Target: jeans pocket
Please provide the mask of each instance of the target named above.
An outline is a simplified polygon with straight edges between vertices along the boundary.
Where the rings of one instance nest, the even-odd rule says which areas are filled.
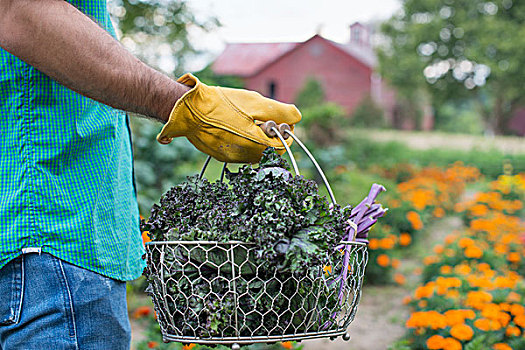
[[[4,299],[0,303],[0,325],[9,325],[18,323],[20,316],[22,305],[24,282],[23,256],[14,259],[1,269],[0,270],[0,296]]]

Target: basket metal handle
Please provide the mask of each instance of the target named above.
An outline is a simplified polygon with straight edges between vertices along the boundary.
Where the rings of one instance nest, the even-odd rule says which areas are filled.
[[[293,132],[287,128],[282,128],[283,134],[276,126],[272,126],[268,129],[277,136],[282,143],[287,153],[289,154],[293,169],[296,175],[300,175],[299,169],[296,161],[294,156],[285,140],[285,138],[291,137],[302,149],[313,163],[315,167],[322,179],[327,189],[330,199],[334,206],[337,203],[334,194],[328,181],[323,171],[319,165],[315,158],[308,149]],[[202,178],[207,167],[211,159],[211,156],[208,156],[199,175],[200,180]],[[224,176],[227,165],[225,162],[222,171],[220,181],[223,181]]]

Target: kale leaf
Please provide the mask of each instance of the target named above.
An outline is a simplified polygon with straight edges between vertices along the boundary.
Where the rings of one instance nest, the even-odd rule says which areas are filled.
[[[270,147],[264,152],[258,169],[246,164],[234,172],[226,171],[227,182],[211,182],[197,176],[188,177],[187,181],[170,189],[161,198],[159,204],[153,205],[149,219],[141,222],[141,231],[147,231],[152,241],[211,241],[224,242],[239,241],[246,242],[250,248],[237,247],[235,251],[235,267],[233,272],[226,249],[217,249],[177,247],[168,249],[162,255],[156,250],[149,259],[144,273],[150,283],[149,290],[159,293],[161,283],[165,283],[169,298],[163,301],[172,317],[167,317],[158,312],[161,323],[172,320],[171,331],[181,335],[207,337],[214,336],[238,336],[232,325],[232,314],[243,320],[239,335],[252,335],[253,329],[261,329],[262,333],[280,334],[287,332],[312,331],[313,308],[320,307],[315,314],[317,330],[333,316],[331,311],[338,307],[338,284],[321,283],[324,275],[323,267],[334,259],[342,259],[337,247],[346,231],[353,208],[329,204],[323,196],[319,195],[316,183],[301,176],[292,176],[288,164]],[[161,258],[166,269],[161,282],[159,275],[151,265],[160,265]],[[229,282],[235,277],[238,297],[235,301]]]

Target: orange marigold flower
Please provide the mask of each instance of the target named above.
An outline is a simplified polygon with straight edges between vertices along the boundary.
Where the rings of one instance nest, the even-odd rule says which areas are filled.
[[[401,205],[401,201],[396,199],[392,199],[392,201],[391,199],[388,205],[391,208],[397,208]]]
[[[508,303],[504,303],[504,302],[499,304],[501,310],[509,312],[511,308],[511,305]]]
[[[445,216],[445,212],[443,208],[439,207],[436,207],[433,212],[433,216],[437,218],[441,218]]]
[[[151,240],[148,235],[149,232],[148,231],[144,231],[143,233],[142,231],[142,239],[144,244],[151,241]]]
[[[451,327],[458,324],[463,324],[465,320],[461,311],[459,310],[449,310],[444,313],[444,314],[446,318],[447,325]]]
[[[158,347],[159,343],[155,341],[149,341],[147,344],[148,348],[153,349],[157,347]]]
[[[377,258],[377,262],[380,266],[384,267],[388,266],[390,262],[390,258],[385,254],[380,254]]]
[[[188,344],[186,344],[182,346],[182,349],[185,350],[190,350],[194,348],[195,346],[196,348],[196,344],[192,343]]]
[[[521,315],[525,313],[525,308],[523,305],[517,304],[512,304],[510,307],[510,313],[515,316]]]
[[[399,237],[399,244],[402,246],[406,246],[410,245],[410,244],[412,240],[411,235],[407,233],[401,233]]]
[[[502,243],[497,243],[496,245],[495,243],[494,249],[498,254],[502,255],[507,253],[509,249],[507,245]]]
[[[482,316],[487,318],[490,319],[497,319],[500,311],[500,309],[499,305],[491,303],[490,303],[483,306],[482,311]]]
[[[490,270],[490,266],[489,264],[485,262],[480,262],[482,263],[479,263],[477,267],[479,271],[483,271]]]
[[[399,273],[396,273],[394,276],[394,280],[397,284],[401,285],[405,284],[406,280],[405,276]]]
[[[435,350],[443,349],[444,343],[444,338],[440,335],[434,335],[427,339],[426,344],[428,349],[437,349]]]
[[[413,229],[416,230],[421,230],[423,227],[423,223],[421,220],[420,216],[417,212],[413,211],[409,211],[406,215],[407,220],[411,223]]]
[[[379,247],[383,249],[388,250],[393,248],[395,244],[395,242],[393,239],[389,238],[384,238],[379,241]]]
[[[504,312],[499,312],[497,316],[497,320],[500,323],[502,327],[505,327],[509,324],[511,317],[508,313]]]
[[[472,339],[474,333],[471,327],[467,325],[463,324],[457,324],[451,327],[450,333],[452,336],[459,340],[468,340]]]
[[[423,285],[425,286],[420,286],[415,290],[414,297],[417,299],[426,298],[431,298],[434,292],[434,287],[431,285]]]
[[[507,297],[507,301],[512,302],[520,302],[521,298],[520,294],[519,294],[515,292],[510,292]]]
[[[399,267],[401,263],[399,259],[392,259],[391,261],[392,267],[396,269],[399,268]]]
[[[444,339],[444,344],[443,349],[448,350],[461,350],[462,348],[462,347],[461,343],[457,340],[449,337]]]
[[[419,326],[425,327],[429,327],[433,329],[442,329],[447,327],[446,320],[445,316],[436,311],[432,310],[431,311],[421,312],[420,311],[419,316],[421,318],[419,321]]]
[[[458,237],[454,234],[450,234],[445,237],[445,243],[449,245],[453,243],[457,238]]]
[[[465,318],[468,319],[474,319],[476,316],[475,312],[473,310],[469,309],[464,309],[463,311],[462,309]]]
[[[133,318],[136,319],[150,315],[152,311],[151,307],[147,306],[140,306],[136,308],[132,315]]]
[[[440,260],[438,258],[437,256],[425,256],[423,260],[424,265],[429,265],[434,263]]]
[[[491,294],[485,291],[472,291],[467,293],[467,298],[465,302],[465,305],[476,309],[482,309],[486,304],[491,302],[493,298]]]
[[[525,328],[525,315],[522,314],[522,315],[515,316],[514,321],[515,324],[523,328]]]
[[[492,349],[497,350],[513,350],[510,346],[505,343],[497,343],[493,345]]]
[[[464,203],[456,203],[454,206],[454,211],[458,213],[461,212],[465,211],[466,207]]]
[[[487,215],[488,211],[489,211],[487,207],[483,204],[475,204],[469,208],[470,213],[475,216],[483,216]]]
[[[519,253],[515,252],[509,252],[507,256],[508,261],[513,262],[511,263],[516,263],[520,261],[521,259],[521,257]]]
[[[409,296],[405,296],[402,301],[403,304],[405,305],[409,304],[412,300],[413,299]]]
[[[445,317],[446,317],[447,325],[452,327],[452,326],[460,324],[463,324],[466,318],[471,319],[475,317],[475,314],[473,310],[467,309],[451,309],[453,310],[449,310],[444,313]]]
[[[490,320],[489,320],[485,318],[481,318],[474,321],[474,326],[479,329],[485,331],[489,331],[491,328]]]
[[[458,265],[454,268],[455,272],[461,275],[466,275],[470,274],[471,270],[471,269],[468,265],[462,264]]]
[[[474,245],[471,245],[465,249],[465,256],[469,258],[481,258],[483,255],[483,251],[478,247]]]
[[[368,247],[373,250],[375,250],[379,248],[379,240],[375,238],[371,238],[373,239],[370,239]]]
[[[474,242],[471,238],[467,237],[464,237],[460,239],[458,243],[459,247],[464,248],[468,247],[469,246],[474,244]]]
[[[428,302],[426,300],[422,300],[418,302],[418,306],[421,308],[426,308],[428,306]]]
[[[513,336],[517,337],[521,335],[521,331],[518,327],[512,326],[510,326],[506,328],[505,334],[510,337]]]
[[[444,247],[443,246],[438,244],[439,245],[434,246],[433,250],[436,254],[440,254],[443,253],[444,249]]]
[[[289,349],[287,350],[293,349],[293,343],[289,341],[285,341],[287,342],[282,342],[281,345],[284,349]]]
[[[452,271],[452,267],[448,265],[445,265],[441,266],[440,270],[441,274],[450,274]]]

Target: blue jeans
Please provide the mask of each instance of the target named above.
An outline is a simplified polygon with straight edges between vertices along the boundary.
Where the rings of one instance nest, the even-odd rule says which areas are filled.
[[[126,283],[112,279],[70,264],[48,254],[31,253],[22,255],[12,261],[0,270],[0,350],[27,349],[61,350],[66,349],[85,349],[100,350],[129,349],[130,345],[131,333],[126,301]]]

